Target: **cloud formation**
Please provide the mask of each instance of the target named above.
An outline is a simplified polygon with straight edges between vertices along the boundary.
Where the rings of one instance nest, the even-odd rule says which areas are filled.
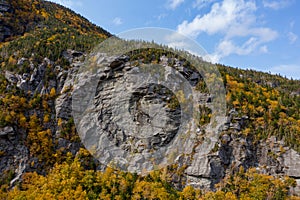
[[[291,32],[290,31],[287,35],[287,36],[289,40],[290,44],[293,44],[297,41],[298,37],[295,33]]]
[[[257,26],[257,18],[255,14],[257,9],[256,5],[254,1],[234,0],[224,0],[221,2],[213,3],[209,12],[204,15],[197,15],[191,22],[185,21],[178,25],[177,29],[179,33],[195,38],[199,36],[201,33],[205,33],[209,35],[219,34],[222,38],[216,47],[215,51],[212,55],[212,61],[218,62],[221,58],[231,55],[229,54],[245,55],[249,54],[257,50],[263,53],[268,49],[265,43],[269,42],[277,38],[278,34],[277,32],[267,27],[261,27]]]
[[[300,65],[292,64],[284,64],[282,65],[276,66],[269,69],[273,74],[279,74],[285,76],[289,78],[292,78],[300,80]]]
[[[286,7],[290,5],[293,2],[290,0],[263,0],[263,6],[267,8],[273,9],[274,10],[278,10]]]
[[[117,26],[123,24],[123,22],[121,18],[117,17],[113,19],[113,24]]]
[[[193,7],[196,8],[201,9],[205,7],[206,7],[212,3],[216,1],[217,0],[197,0],[193,3]]]
[[[175,10],[178,6],[184,2],[184,0],[169,0],[167,4],[167,7],[173,10]]]

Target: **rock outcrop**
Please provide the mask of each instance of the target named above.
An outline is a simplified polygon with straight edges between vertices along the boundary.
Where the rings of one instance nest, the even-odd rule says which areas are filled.
[[[125,92],[124,84],[134,84],[134,80],[124,76],[131,71],[138,69],[129,62],[128,56],[117,58],[105,58],[110,65],[98,72],[99,81],[97,85],[93,102],[97,112],[84,122],[81,127],[88,133],[91,127],[87,126],[93,118],[107,140],[123,150],[125,155],[137,152],[144,152],[156,150],[160,148],[167,148],[175,136],[180,125],[180,107],[178,101],[173,101],[170,107],[170,99],[174,98],[171,91],[162,86],[153,85],[149,87],[139,87],[132,95],[125,99],[128,103],[127,109],[137,130],[123,130],[115,124],[113,120],[122,120],[114,118],[113,114],[122,112],[122,92]],[[202,146],[201,141],[192,147],[189,155],[182,155],[174,159],[179,166],[187,165],[183,177],[173,177],[175,186],[182,187],[180,179],[184,179],[186,183],[203,189],[214,189],[214,185],[227,175],[236,172],[241,166],[245,169],[255,167],[259,172],[279,177],[287,175],[296,179],[298,186],[292,189],[291,192],[300,194],[300,155],[292,149],[285,146],[283,141],[279,141],[274,137],[269,138],[266,142],[254,142],[252,138],[240,135],[239,132],[245,127],[250,119],[246,116],[238,117],[236,110],[231,110],[227,116],[227,120],[219,130],[222,134],[213,149],[210,148],[209,143],[205,143],[206,136],[196,133],[195,137],[202,137]],[[85,55],[80,52],[69,50],[63,54],[71,63],[72,68],[64,69],[59,66],[53,66],[53,62],[46,58],[37,66],[31,65],[31,73],[17,74],[6,71],[5,76],[10,85],[15,85],[22,90],[40,94],[47,93],[54,87],[58,95],[55,101],[54,107],[56,119],[69,120],[72,116],[72,103],[73,87],[76,80],[76,74],[82,65],[81,61]],[[11,181],[16,182],[23,172],[30,170],[28,148],[19,142],[19,130],[14,130],[14,127],[8,126],[0,129],[0,151],[5,152],[1,155],[0,172],[12,170],[16,178]],[[180,62],[174,62],[177,70],[184,74],[190,84],[195,85],[199,79],[199,75],[184,68]],[[62,138],[57,133],[58,141],[58,148],[66,146],[75,154],[80,147],[79,143],[73,143]],[[52,66],[57,76],[45,87],[44,83],[45,71],[48,65]],[[199,102],[208,106],[214,98],[209,94],[198,94]],[[140,158],[131,162],[129,166],[133,169],[138,167],[134,165],[143,165],[146,161]],[[163,55],[161,62],[167,64],[170,60]],[[27,58],[18,60],[18,65],[23,65]],[[88,96],[81,96],[82,103],[90,98]],[[55,126],[51,128],[59,133],[59,127]],[[111,154],[101,155],[107,159]],[[141,130],[145,135],[136,135]],[[144,168],[151,168],[145,165]],[[84,109],[80,107],[74,109]],[[91,140],[100,138],[90,138]],[[199,130],[204,129],[200,126]]]
[[[12,127],[10,126],[6,126],[8,127],[1,128],[0,131],[0,171],[3,176],[0,177],[3,178],[8,178],[6,177],[10,175],[9,174],[15,178],[11,180],[11,185],[13,185],[21,176],[25,171],[26,166],[28,166],[29,151],[22,141],[22,137],[25,133],[20,130],[16,130]]]
[[[284,146],[284,141],[279,141],[273,136],[269,138],[266,142],[256,143],[250,138],[224,134],[221,138],[220,137],[218,150],[211,152],[206,156],[199,156],[203,150],[202,149],[196,150],[194,157],[194,163],[186,169],[187,179],[191,185],[201,188],[213,189],[213,185],[221,180],[227,174],[231,174],[239,170],[241,166],[245,169],[254,168],[259,172],[277,177],[289,176],[296,179],[297,187],[291,189],[292,194],[300,194],[300,154],[292,149]]]

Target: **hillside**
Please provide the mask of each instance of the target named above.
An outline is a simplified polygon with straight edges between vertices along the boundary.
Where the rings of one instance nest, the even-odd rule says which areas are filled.
[[[228,66],[218,65],[226,90],[226,100],[227,106],[226,121],[220,130],[220,137],[212,151],[204,157],[201,153],[201,144],[205,139],[205,134],[198,137],[192,153],[178,157],[173,165],[152,172],[146,176],[114,170],[99,163],[84,147],[78,135],[72,114],[72,98],[76,74],[82,67],[88,55],[98,43],[111,36],[110,33],[91,23],[83,17],[64,7],[50,2],[39,0],[15,0],[9,1],[1,0],[0,5],[0,163],[0,199],[32,199],[36,198],[53,199],[61,198],[74,199],[169,199],[248,199],[284,199],[300,193],[300,81],[287,79],[281,76],[249,70],[236,69]],[[119,58],[114,58],[118,61],[105,72],[105,80],[118,84],[122,84],[119,78],[139,64],[162,64],[167,59],[167,64],[174,68],[182,68],[186,73],[185,78],[192,82],[193,66],[183,58],[177,56],[169,51],[149,48],[131,52]],[[154,87],[155,94],[150,100],[169,95],[170,99],[164,107],[175,117],[172,123],[177,124],[179,108],[178,102],[173,96]],[[114,104],[107,93],[111,88],[109,84],[104,90],[97,88],[97,103],[101,106],[104,98],[109,104]],[[200,108],[201,114],[199,121],[200,128],[207,126],[211,116],[211,110],[205,106]],[[171,129],[171,136],[150,145],[153,150],[165,146],[175,137]],[[203,93],[207,93],[206,84],[198,74],[194,87]],[[140,95],[149,96],[151,92],[145,91],[141,88],[133,101],[138,101]],[[109,139],[117,145],[127,144],[123,137],[121,144],[115,135]],[[208,93],[203,100],[207,106],[213,98]],[[133,148],[132,152],[139,151]]]

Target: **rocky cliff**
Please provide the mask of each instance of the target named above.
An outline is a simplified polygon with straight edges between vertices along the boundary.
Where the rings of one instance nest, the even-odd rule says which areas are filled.
[[[205,146],[195,146],[193,155],[188,156],[178,157],[176,163],[181,166],[187,165],[185,170],[183,176],[174,178],[174,184],[179,187],[183,187],[182,182],[184,180],[191,185],[200,188],[213,189],[215,184],[222,180],[227,174],[231,174],[238,170],[241,166],[245,169],[255,167],[259,172],[277,177],[281,177],[287,175],[296,179],[299,185],[291,190],[295,193],[299,193],[300,173],[299,169],[300,165],[300,156],[298,152],[285,145],[284,141],[279,140],[273,136],[264,141],[255,141],[253,138],[239,135],[240,131],[247,126],[248,116],[236,117],[237,113],[234,109],[229,112],[227,117],[227,121],[219,131],[222,133],[216,146],[213,150],[204,155],[205,150]],[[15,86],[26,93],[30,92],[41,95],[50,93],[51,88],[56,88],[57,95],[53,104],[54,107],[52,115],[57,120],[61,119],[68,122],[72,117],[72,88],[74,84],[74,75],[83,64],[80,58],[86,55],[83,53],[69,50],[64,53],[65,57],[71,60],[71,68],[67,70],[63,70],[60,66],[53,66],[53,62],[46,58],[34,69],[32,74],[18,74],[7,71],[5,73],[5,77],[8,82],[7,88]],[[140,152],[166,146],[171,141],[179,127],[180,123],[180,118],[177,107],[174,111],[167,109],[170,113],[172,121],[170,121],[169,130],[167,129],[157,135],[153,134],[154,130],[147,128],[148,135],[154,135],[146,140],[136,138],[122,133],[119,134],[116,128],[106,120],[112,120],[111,115],[111,105],[115,105],[114,109],[120,109],[109,96],[113,93],[114,87],[124,84],[119,72],[128,73],[133,67],[129,61],[129,57],[113,59],[119,61],[119,66],[107,66],[106,71],[100,75],[112,84],[99,87],[96,93],[95,103],[101,111],[97,112],[95,117],[99,120],[98,124],[109,124],[102,129],[107,132],[106,137],[116,145],[131,152]],[[1,171],[14,170],[15,176],[11,183],[19,179],[24,172],[34,170],[39,167],[30,165],[33,161],[37,161],[35,157],[30,156],[30,149],[20,141],[27,135],[24,131],[16,126],[5,126],[0,130],[1,144],[1,151],[6,153],[1,158],[1,163],[0,167]],[[154,101],[162,106],[150,113],[158,113],[165,106],[164,99],[168,98],[166,91],[153,87],[141,89],[135,93],[135,99],[128,100],[130,105],[135,106],[139,105],[133,102],[142,101],[143,97],[147,99],[140,103],[141,108],[137,107],[132,107],[132,112],[137,113],[136,120],[140,125],[146,126],[150,122],[147,118],[154,117],[143,112],[143,107],[152,105]],[[76,153],[82,145],[78,142],[73,142],[64,138],[60,127],[53,124],[49,126],[58,141],[56,149],[63,147],[74,153]],[[49,81],[48,87],[45,87],[43,81],[46,75],[44,70],[48,66],[56,70],[57,75],[54,79]],[[131,164],[130,168],[135,168],[135,164],[140,163],[138,160]],[[17,63],[22,63],[26,58],[20,58]],[[116,71],[112,74],[112,67],[122,71]],[[205,95],[203,97],[209,103],[209,98]],[[160,121],[158,121],[155,127],[159,127]],[[149,92],[157,90],[158,93]],[[115,98],[119,98],[117,94]],[[81,127],[85,129],[89,127]]]

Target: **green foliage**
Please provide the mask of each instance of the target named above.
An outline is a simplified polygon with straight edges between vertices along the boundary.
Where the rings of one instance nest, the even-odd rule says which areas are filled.
[[[2,185],[6,185],[4,184],[8,185],[13,178],[14,178],[15,174],[14,170],[8,170],[4,171],[0,178],[0,186]]]
[[[43,170],[51,167],[57,158],[55,155],[61,155],[63,161],[64,159],[65,150],[56,150],[56,140],[54,136],[54,130],[48,128],[57,122],[53,117],[54,111],[54,102],[57,95],[56,88],[49,88],[49,94],[25,93],[17,88],[15,84],[11,84],[5,79],[4,72],[6,70],[19,74],[28,73],[32,74],[38,67],[39,64],[45,63],[44,58],[49,58],[53,63],[47,64],[43,84],[47,88],[50,81],[55,81],[56,73],[53,67],[58,65],[67,71],[70,67],[70,62],[63,56],[63,52],[69,49],[86,52],[90,50],[101,41],[111,35],[101,28],[96,26],[81,16],[66,8],[57,4],[45,1],[35,0],[13,0],[8,2],[11,6],[12,13],[6,13],[0,16],[0,20],[11,29],[13,35],[0,44],[0,128],[10,125],[15,127],[26,134],[19,139],[28,146],[30,152],[30,156],[38,158]],[[78,142],[79,138],[76,132],[72,119],[61,124],[62,133],[64,138],[73,142]],[[17,65],[17,61],[21,58],[27,59],[21,65]]]
[[[56,25],[61,25],[59,26],[66,25],[74,30],[78,30],[80,34],[89,34],[91,33],[99,35],[99,37],[105,37],[110,34],[104,30],[97,26],[91,23],[83,17],[75,13],[71,10],[54,3],[49,2],[40,0],[12,0],[8,2],[12,6],[12,11],[0,16],[0,20],[4,23],[3,25],[11,28],[13,35],[5,40],[10,41],[17,37],[36,29],[37,27],[42,28],[47,28],[50,24],[52,28]]]
[[[246,172],[241,168],[239,172],[233,176],[226,177],[222,182],[218,184],[219,189],[225,193],[230,193],[241,199],[284,199],[288,198],[288,191],[291,186],[296,186],[296,181],[288,177],[284,177],[283,179],[277,179],[271,176],[257,173],[255,169],[251,169]]]
[[[4,190],[0,191],[0,197],[6,196],[10,199],[163,199],[179,199],[183,200],[206,199],[288,199],[288,188],[295,185],[295,181],[289,178],[279,179],[266,175],[258,174],[253,168],[246,172],[242,170],[233,176],[228,176],[219,184],[217,192],[204,192],[189,186],[185,187],[182,191],[175,190],[171,186],[164,178],[163,173],[159,171],[155,171],[144,177],[138,176],[134,174],[116,171],[108,167],[104,172],[89,170],[84,170],[78,158],[72,159],[69,154],[69,159],[60,165],[56,164],[46,177],[35,173],[26,173],[23,177],[23,183],[19,186],[10,191]],[[293,199],[297,199],[295,196]]]
[[[54,61],[59,65],[64,66],[68,63],[62,55],[63,51],[70,49],[75,49],[79,51],[88,51],[105,38],[111,34],[91,23],[83,17],[76,14],[72,11],[57,4],[38,0],[29,1],[25,0],[12,0],[11,4],[14,9],[14,13],[7,13],[0,18],[5,18],[4,21],[6,25],[13,28],[12,32],[15,34],[12,37],[7,39],[8,42],[0,44],[0,62],[6,69],[20,73],[29,72],[29,66],[25,64],[19,68],[16,67],[16,60],[22,57],[29,58],[33,61],[41,60],[46,57]]]
[[[9,125],[20,124],[20,123],[23,119],[23,114],[28,107],[26,98],[21,95],[19,96],[11,94],[7,94],[2,96],[2,99],[0,99],[0,127],[5,127],[3,126]]]
[[[61,133],[62,137],[70,141],[75,141],[79,142],[80,140],[80,139],[75,129],[74,119],[72,118],[71,118],[67,121],[59,120],[62,122],[58,123],[61,125],[59,125],[61,129]]]
[[[212,113],[211,109],[205,106],[201,105],[199,106],[200,118],[199,123],[200,125],[204,125],[210,122],[211,117],[211,113]]]
[[[159,178],[159,174],[152,174],[145,178],[139,177],[133,174],[115,171],[108,167],[104,172],[89,170],[84,170],[76,157],[74,161],[69,160],[60,165],[56,165],[49,173],[46,177],[33,173],[26,173],[23,178],[24,180],[20,188],[16,188],[8,193],[9,198],[16,199],[20,198],[33,199],[45,198],[48,199],[62,199],[60,198],[69,199],[130,199],[136,195],[144,197],[154,197],[158,199],[166,199],[163,197],[168,197],[172,196],[169,187]]]
[[[253,136],[257,140],[265,139],[273,135],[279,139],[283,139],[286,143],[286,145],[291,147],[300,153],[300,95],[292,95],[293,91],[299,90],[300,81],[295,81],[289,80],[279,77],[268,75],[262,76],[263,73],[242,70],[236,71],[233,69],[228,67],[224,68],[220,67],[222,73],[225,80],[227,93],[226,97],[227,101],[228,110],[235,108],[239,114],[239,117],[246,114],[249,118],[249,122],[241,133],[244,134]],[[259,84],[253,81],[256,80],[257,76],[261,77]],[[269,84],[278,82],[278,86],[270,87]],[[246,77],[256,77],[254,78],[248,78]],[[265,84],[261,83],[261,82],[265,82]],[[253,73],[256,75],[251,75]]]

